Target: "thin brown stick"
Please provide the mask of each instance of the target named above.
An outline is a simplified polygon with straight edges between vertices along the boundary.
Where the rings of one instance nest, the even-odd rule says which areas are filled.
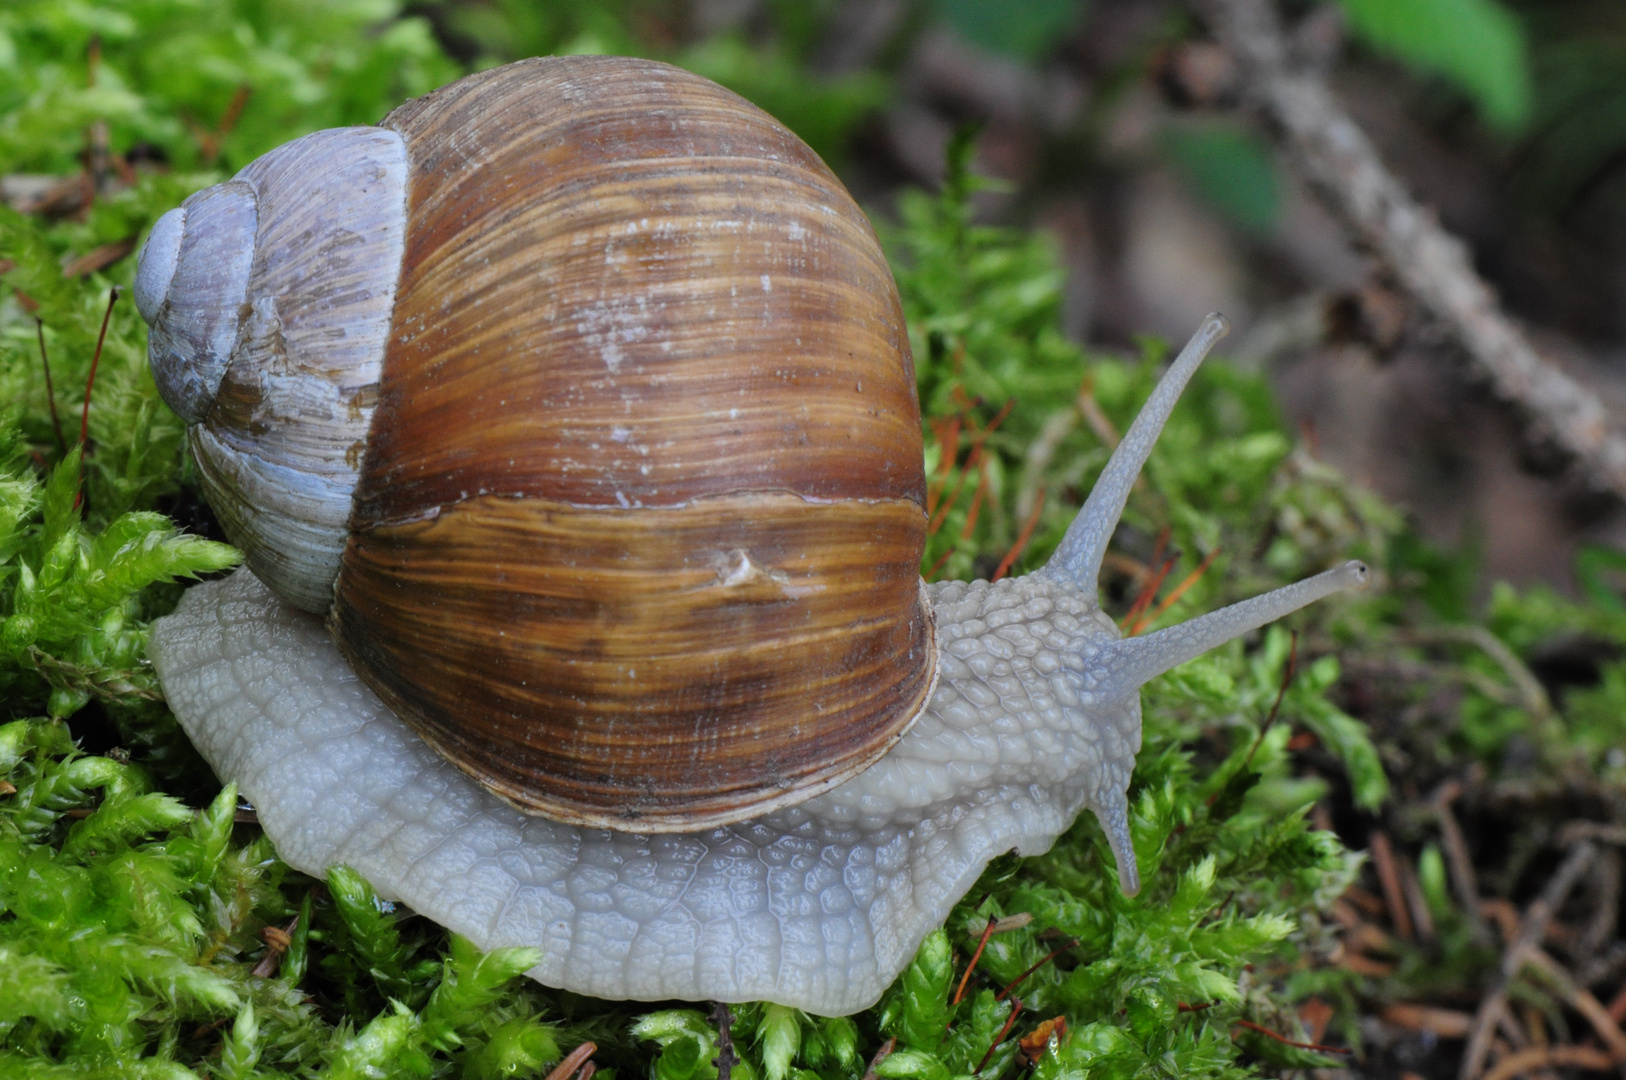
[[[1596,847],[1589,841],[1583,841],[1572,847],[1557,871],[1524,914],[1518,936],[1505,951],[1497,974],[1481,1000],[1459,1072],[1459,1080],[1476,1080],[1483,1068],[1489,1051],[1496,1018],[1505,1010],[1507,990],[1512,980],[1524,964],[1530,951],[1538,946],[1553,915],[1596,855]]]
[[[279,968],[282,956],[291,947],[292,937],[298,926],[298,915],[285,928],[269,924],[261,929],[261,937],[267,945],[266,953],[251,971],[252,975],[262,978],[271,978]]]
[[[727,1003],[720,1001],[713,1001],[712,1018],[718,1029],[717,1048],[718,1052],[712,1063],[717,1069],[717,1080],[730,1080],[733,1067],[741,1063],[734,1049],[731,1030],[733,1021],[732,1013]]]
[[[1249,1030],[1262,1034],[1291,1047],[1319,1052],[1347,1055],[1353,1052],[1349,1049],[1329,1046],[1323,1044],[1308,1042],[1303,1042],[1292,1040],[1256,1023],[1243,1019],[1236,1019],[1234,1023]]]
[[[88,436],[88,421],[92,392],[112,312],[121,291],[120,287],[114,286],[109,289],[109,298],[100,329],[86,385],[82,410],[81,429],[79,440],[81,444],[86,443]]]
[[[963,419],[961,415],[945,419],[933,419],[929,422],[941,448],[938,469],[928,485],[926,510],[929,520],[935,518],[935,512],[957,458],[960,431]]]
[[[1171,531],[1167,525],[1159,531],[1148,566],[1147,576],[1143,581],[1139,592],[1130,609],[1120,621],[1119,625],[1121,630],[1126,630],[1131,621],[1151,602],[1173,563],[1173,559],[1165,561],[1163,557]]]
[[[986,1067],[1000,1044],[1005,1040],[1012,1028],[1018,1016],[1023,1011],[1023,1004],[1019,998],[1012,998],[1012,1009],[1005,1023],[994,1039],[974,1072],[979,1073]]]
[[[548,1073],[546,1080],[570,1080],[588,1061],[597,1050],[596,1044],[587,1040],[578,1046]]]
[[[1430,804],[1437,818],[1451,883],[1458,903],[1469,923],[1474,941],[1483,944],[1490,944],[1490,932],[1481,913],[1477,875],[1464,835],[1450,805],[1461,794],[1461,785],[1455,781],[1446,781],[1430,797]]]
[[[49,408],[60,454],[66,456],[67,448],[58,410],[54,389],[54,385],[43,334],[43,321],[36,318],[37,335],[47,393]]]
[[[976,948],[950,1002],[951,1007],[959,1004],[962,999],[970,978],[978,963],[987,944],[998,924],[998,918],[990,916]]]
[[[1029,977],[1048,964],[1061,953],[1079,945],[1078,939],[1073,939],[1066,944],[1051,952],[1020,974],[1009,984],[995,996],[995,1000],[1000,1001],[1011,994],[1013,990]]]
[[[1530,669],[1509,647],[1486,628],[1479,626],[1443,626],[1411,629],[1398,635],[1401,639],[1421,643],[1448,643],[1469,645],[1480,650],[1500,667],[1514,687],[1524,708],[1539,722],[1549,722],[1553,716],[1552,705],[1545,689]]]
[[[1204,575],[1220,552],[1217,546],[1201,562],[1195,569],[1177,584],[1149,615],[1139,622],[1131,633],[1137,633],[1144,625],[1154,622],[1179,600]]]
[[[1610,1017],[1618,1024],[1626,1023],[1626,986],[1622,986],[1620,990],[1611,999],[1607,1007]]]
[[[1265,737],[1277,718],[1286,693],[1296,673],[1296,666],[1298,634],[1296,630],[1291,633],[1289,654],[1286,661],[1276,697],[1269,713],[1245,759],[1242,769],[1248,769],[1254,756]]]
[[[1171,555],[1165,559],[1120,622],[1120,627],[1127,636],[1134,636],[1144,624],[1143,613],[1155,598],[1157,592],[1177,560],[1177,555]]]
[[[1420,205],[1385,167],[1371,141],[1335,99],[1316,70],[1293,70],[1277,12],[1271,0],[1194,0],[1197,9],[1240,64],[1245,91],[1280,130],[1297,166],[1357,235],[1380,256],[1402,287],[1450,331],[1499,396],[1519,407],[1530,426],[1574,459],[1591,482],[1626,499],[1626,438],[1611,426],[1609,412],[1594,393],[1542,358],[1500,308],[1495,295],[1474,269],[1469,248],[1440,225],[1434,213]]]
[[[1369,848],[1373,866],[1378,877],[1390,920],[1398,936],[1408,940],[1416,938],[1403,893],[1395,857],[1391,843],[1384,832],[1378,830],[1370,837]]]
[[[135,249],[135,238],[131,237],[124,240],[102,245],[66,263],[62,268],[62,275],[66,278],[80,277],[102,269],[123,258]]]
[[[1455,1039],[1466,1038],[1472,1027],[1472,1018],[1469,1014],[1456,1010],[1405,1002],[1385,1006],[1378,1015],[1387,1023],[1413,1031],[1428,1031],[1438,1038]]]
[[[85,484],[85,455],[88,437],[88,421],[93,389],[113,308],[122,291],[117,285],[110,287],[108,300],[86,382],[79,440],[80,453],[78,489],[75,496],[75,509],[88,513],[89,507]]]
[[[1419,941],[1430,946],[1436,941],[1436,934],[1432,913],[1422,893],[1416,872],[1409,857],[1403,853],[1396,856],[1396,868],[1399,874],[1399,883]]]
[[[1608,1009],[1589,991],[1578,985],[1566,970],[1552,957],[1540,948],[1531,948],[1526,958],[1526,963],[1537,970],[1553,985],[1568,1004],[1585,1018],[1617,1061],[1626,1061],[1626,1035]]]
[[[1564,1045],[1522,1050],[1506,1056],[1484,1075],[1483,1080],[1510,1080],[1514,1077],[1538,1069],[1558,1067],[1574,1067],[1597,1071],[1610,1071],[1617,1064],[1610,1055],[1599,1049],[1584,1046]]]
[[[1115,450],[1121,440],[1121,435],[1102,409],[1094,396],[1094,380],[1091,376],[1086,378],[1076,398],[1077,407],[1094,434],[1110,450]]]
[[[1037,490],[1033,508],[1014,542],[996,569],[990,580],[994,582],[1000,581],[1010,570],[1027,546],[1038,523],[1043,509],[1046,495],[1045,487],[1041,485]]]
[[[878,1067],[894,1050],[897,1042],[896,1038],[888,1038],[880,1047],[871,1059],[861,1080],[878,1080]]]

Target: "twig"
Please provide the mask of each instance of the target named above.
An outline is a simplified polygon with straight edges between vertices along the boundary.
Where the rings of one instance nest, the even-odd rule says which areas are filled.
[[[1019,975],[1015,979],[996,995],[995,1000],[1000,1001],[1009,995],[1019,985],[1029,977],[1050,962],[1061,953],[1079,945],[1078,939],[1072,939],[1068,943],[1049,953]]]
[[[1621,893],[1622,861],[1620,853],[1612,847],[1602,847],[1592,870],[1592,912],[1570,952],[1574,958],[1595,957],[1604,952],[1619,922]]]
[[[1626,1023],[1626,986],[1623,986],[1609,1002],[1607,1009],[1610,1016],[1617,1024]]]
[[[1120,621],[1120,629],[1126,631],[1130,624],[1151,601],[1174,563],[1174,557],[1164,560],[1164,554],[1171,531],[1168,526],[1164,526],[1158,534],[1152,555],[1148,563],[1148,576],[1144,581],[1138,594],[1130,609]]]
[[[1011,998],[1012,1008],[1006,1021],[994,1039],[974,1072],[979,1073],[985,1068],[993,1056],[998,1047],[1007,1037],[1023,1007],[1021,1000],[1017,998]]]
[[[1378,1014],[1383,1021],[1412,1031],[1428,1031],[1438,1038],[1459,1039],[1466,1038],[1471,1029],[1472,1017],[1463,1011],[1403,1002],[1388,1005]]]
[[[1136,636],[1146,623],[1144,612],[1150,605],[1160,587],[1177,560],[1177,554],[1168,556],[1121,621],[1120,626],[1126,636]]]
[[[298,915],[285,927],[267,925],[261,929],[261,938],[266,942],[267,948],[266,953],[251,971],[252,975],[262,978],[269,978],[275,974],[280,965],[281,959],[292,943],[292,936],[298,925]]]
[[[1001,561],[990,579],[994,583],[1000,581],[1010,570],[1027,546],[1038,523],[1043,509],[1046,493],[1042,484],[1037,490],[1033,508],[1013,544]]]
[[[61,455],[66,457],[67,449],[56,401],[53,382],[43,331],[43,321],[36,318],[37,335],[47,393],[49,407],[55,433]]]
[[[995,931],[999,921],[995,916],[990,916],[976,948],[949,1004],[953,1006],[958,1004],[962,999],[972,973],[975,969],[988,942]]]
[[[894,1050],[897,1042],[896,1038],[888,1038],[880,1047],[870,1061],[861,1080],[877,1080],[878,1076],[877,1070],[880,1063],[884,1061]]]
[[[1296,630],[1291,633],[1289,654],[1286,660],[1277,693],[1269,713],[1243,763],[1242,770],[1250,768],[1253,757],[1277,718],[1286,693],[1296,673],[1298,634]]]
[[[1415,935],[1403,893],[1393,848],[1386,834],[1378,830],[1370,837],[1369,848],[1373,865],[1378,877],[1389,916],[1397,934],[1404,939],[1413,939]]]
[[[547,1074],[546,1080],[570,1080],[579,1070],[588,1064],[588,1060],[597,1050],[596,1044],[587,1040],[578,1046]]]
[[[135,238],[131,237],[124,240],[102,245],[71,260],[62,267],[62,275],[66,278],[80,277],[102,269],[130,254],[135,249]]]
[[[1616,1063],[1606,1052],[1592,1047],[1568,1045],[1526,1049],[1506,1056],[1492,1069],[1484,1075],[1483,1080],[1510,1080],[1517,1075],[1537,1069],[1556,1067],[1575,1067],[1598,1071],[1612,1070]]]
[[[82,408],[80,439],[79,482],[75,497],[74,508],[88,513],[89,508],[85,482],[85,463],[84,458],[88,437],[88,421],[93,389],[113,309],[121,292],[120,286],[110,287],[108,300],[86,382],[84,400]]]
[[[1396,868],[1399,873],[1399,883],[1419,941],[1431,946],[1437,939],[1432,914],[1424,897],[1410,859],[1404,854],[1396,855]]]
[[[1419,628],[1401,633],[1399,638],[1419,643],[1450,643],[1470,645],[1479,649],[1498,665],[1513,684],[1525,708],[1540,722],[1549,722],[1553,717],[1552,705],[1545,689],[1526,664],[1503,642],[1483,626],[1464,625]]]
[[[1519,407],[1533,426],[1576,460],[1591,482],[1626,499],[1626,439],[1611,429],[1608,412],[1597,396],[1541,357],[1500,308],[1494,294],[1474,270],[1468,248],[1440,225],[1434,213],[1419,205],[1384,165],[1365,133],[1340,106],[1317,73],[1292,69],[1277,13],[1271,0],[1195,0],[1195,7],[1240,63],[1247,91],[1281,130],[1300,169],[1355,232],[1382,258],[1401,285],[1451,332],[1498,395]]]
[[[731,1011],[726,1003],[721,1001],[713,1001],[712,1017],[718,1028],[717,1056],[712,1063],[717,1069],[717,1080],[730,1080],[732,1070],[734,1066],[740,1064],[740,1060],[736,1054],[733,1046],[731,1029],[733,1020]]]
[[[1490,933],[1480,910],[1479,889],[1476,872],[1462,831],[1451,808],[1451,803],[1461,794],[1461,785],[1455,781],[1447,781],[1438,788],[1430,798],[1430,805],[1436,815],[1450,873],[1450,878],[1458,903],[1469,923],[1472,936],[1476,942],[1487,945],[1490,941]]]
[[[120,287],[115,285],[110,288],[108,302],[101,325],[86,385],[81,421],[80,444],[86,443],[88,436],[88,419],[93,388],[112,312],[121,291]]]
[[[1594,995],[1579,985],[1557,961],[1540,948],[1532,948],[1526,958],[1526,963],[1537,970],[1550,981],[1568,1004],[1586,1019],[1617,1061],[1626,1061],[1626,1036],[1608,1009]]]
[[[1279,1034],[1259,1024],[1243,1019],[1236,1019],[1234,1023],[1249,1030],[1262,1034],[1291,1047],[1319,1052],[1346,1055],[1353,1053],[1349,1049],[1329,1046],[1317,1043],[1295,1041]]]
[[[1541,941],[1550,920],[1595,856],[1597,849],[1590,841],[1583,841],[1573,846],[1557,871],[1525,913],[1518,936],[1505,951],[1497,974],[1481,1000],[1459,1072],[1459,1080],[1475,1080],[1483,1068],[1490,1045],[1495,1020],[1505,1009],[1507,990],[1512,980]],[[1501,1072],[1504,1062],[1495,1071]]]
[[[1079,411],[1094,434],[1109,450],[1115,450],[1122,437],[1094,397],[1094,381],[1093,375],[1086,378],[1077,396],[1076,401]]]
[[[1216,547],[1202,561],[1195,569],[1177,584],[1152,612],[1139,620],[1131,633],[1138,633],[1144,626],[1156,621],[1186,593],[1204,575],[1220,552],[1220,548]]]

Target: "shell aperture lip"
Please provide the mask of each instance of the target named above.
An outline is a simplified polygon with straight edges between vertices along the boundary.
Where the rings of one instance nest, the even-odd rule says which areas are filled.
[[[149,325],[156,321],[159,309],[166,297],[175,272],[185,226],[186,214],[184,207],[176,207],[163,214],[154,225],[139,255],[133,291],[135,303],[142,317]]]

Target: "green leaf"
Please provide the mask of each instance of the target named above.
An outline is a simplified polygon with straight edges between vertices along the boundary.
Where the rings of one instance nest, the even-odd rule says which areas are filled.
[[[1576,580],[1587,599],[1606,611],[1626,615],[1626,599],[1623,599],[1622,588],[1626,580],[1626,552],[1598,545],[1583,545],[1577,551],[1574,562]]]
[[[423,1042],[436,1049],[449,1052],[477,1029],[487,1010],[499,998],[501,989],[510,981],[542,961],[541,949],[520,947],[497,949],[485,954],[460,935],[452,935],[450,957],[445,960],[441,978],[420,1018]]]
[[[1510,134],[1523,126],[1530,113],[1533,94],[1524,32],[1515,14],[1496,0],[1341,0],[1354,32],[1373,46],[1418,69],[1446,77],[1475,100],[1486,119],[1497,128]]]
[[[329,1065],[329,1080],[378,1080],[398,1074],[396,1068],[401,1059],[412,1048],[415,1032],[415,1019],[411,1011],[399,1002],[392,1002],[390,1008],[370,1021],[363,1030],[340,1044]]]
[[[953,973],[952,952],[948,936],[941,928],[927,936],[909,967],[901,975],[885,1005],[881,1022],[884,1029],[898,1038],[904,1046],[932,1051],[940,1045],[945,1035],[948,1021],[948,1000]]]
[[[764,1008],[756,1033],[767,1080],[785,1080],[801,1042],[801,1017],[797,1010],[769,1003]]]
[[[560,1059],[561,1055],[552,1030],[534,1018],[524,1017],[506,1021],[492,1032],[485,1046],[471,1054],[465,1067],[465,1076],[470,1080],[507,1080],[512,1077],[536,1074]]]
[[[910,1049],[896,1050],[875,1067],[876,1074],[889,1080],[949,1080],[950,1073],[947,1068],[935,1055],[922,1050]]]
[[[934,0],[938,14],[968,42],[1024,60],[1033,60],[1052,50],[1064,40],[1080,19],[1085,6],[1082,0]]]
[[[1262,237],[1273,233],[1279,224],[1281,199],[1276,169],[1268,146],[1253,133],[1230,123],[1185,123],[1167,125],[1162,134],[1162,147],[1198,195],[1243,230]]]

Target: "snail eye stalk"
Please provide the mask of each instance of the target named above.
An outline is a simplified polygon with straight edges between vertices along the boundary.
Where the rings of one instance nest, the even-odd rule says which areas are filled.
[[[1094,658],[1104,675],[1098,694],[1107,699],[1121,698],[1136,692],[1144,683],[1214,648],[1336,592],[1362,589],[1370,582],[1370,571],[1364,563],[1353,560],[1311,577],[1147,635],[1123,639],[1102,645]]]
[[[1162,378],[1110,458],[1089,496],[1044,569],[1068,578],[1093,596],[1104,555],[1122,514],[1131,489],[1189,379],[1217,341],[1229,332],[1230,324],[1224,316],[1213,312],[1207,317]]]

